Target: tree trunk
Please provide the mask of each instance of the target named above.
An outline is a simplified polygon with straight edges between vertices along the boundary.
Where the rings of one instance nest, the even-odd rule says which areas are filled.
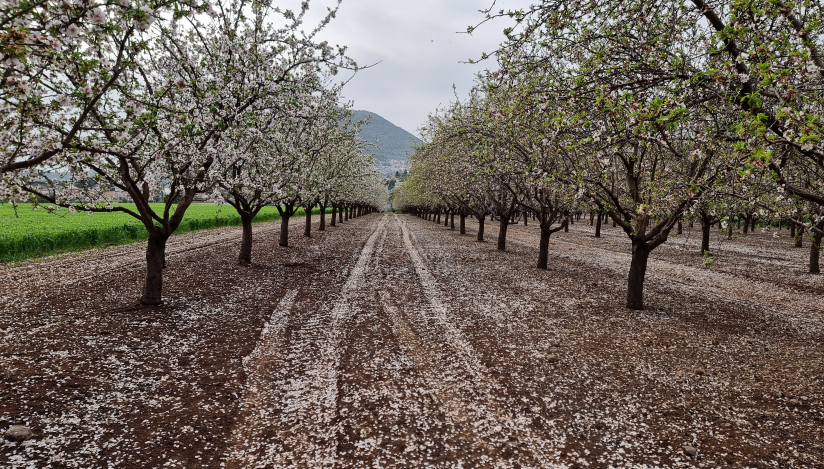
[[[548,268],[548,247],[550,239],[551,234],[550,230],[542,225],[541,230],[539,248],[539,256],[537,266],[537,268],[545,270]]]
[[[336,226],[336,222],[337,214],[336,206],[334,204],[330,207],[332,208],[331,213],[330,224],[331,228]]]
[[[819,274],[820,272],[819,260],[820,256],[820,246],[822,238],[821,234],[813,232],[813,237],[810,248],[810,255],[809,272],[812,274]],[[824,228],[824,222],[819,222],[816,226],[820,229]]]
[[[326,227],[326,206],[321,204],[320,209],[320,224],[318,230],[321,231],[325,231]]]
[[[744,235],[748,234],[749,230],[750,222],[750,216],[748,215],[744,217],[744,222],[743,233]]]
[[[482,242],[484,241],[484,233],[485,215],[479,218],[479,225],[477,237],[477,241]]]
[[[751,231],[753,231],[754,232],[756,228],[756,225],[758,217],[753,216],[752,218],[751,225]]]
[[[242,241],[238,261],[242,265],[251,265],[252,240],[253,242],[252,233],[252,218],[250,213],[240,212],[243,230],[242,235]]]
[[[311,237],[311,223],[312,211],[312,207],[306,207],[304,208],[305,212],[305,221],[304,236],[307,237]]]
[[[500,217],[499,224],[499,233],[497,243],[497,250],[501,251],[505,251],[506,243],[506,238],[509,222],[507,217]]]
[[[524,215],[524,226],[528,226],[528,212],[524,212],[523,217]]]
[[[710,235],[711,225],[708,219],[702,218],[702,236],[701,249],[700,254],[703,255],[706,253],[709,253],[710,245],[709,247],[710,239]]]
[[[645,243],[633,242],[632,251],[632,258],[628,281],[627,308],[634,310],[644,310],[643,294],[644,282],[650,250]]]
[[[796,227],[795,223],[790,222],[790,234],[791,238],[795,239],[796,235]]]
[[[447,227],[449,224],[449,212],[445,212],[444,217],[444,225],[442,226]]]
[[[347,221],[351,218],[350,215],[351,210],[349,207],[345,207],[344,210],[344,220],[342,221]]]
[[[803,236],[805,231],[805,227],[803,226],[799,226],[796,233],[795,240],[795,247],[799,248],[803,247]]]
[[[344,215],[343,211],[344,211],[343,207],[339,207],[338,210],[338,221],[339,223],[343,223],[344,221]]]
[[[466,223],[465,225],[466,218],[466,214],[462,213],[460,215],[460,219],[459,226],[461,236],[466,234]]]
[[[683,234],[683,225],[681,221],[679,220],[677,224],[677,234]]]
[[[455,229],[455,214],[456,213],[452,212],[450,218],[450,228],[453,232]]]
[[[163,270],[165,267],[165,249],[168,236],[158,229],[154,229],[150,234],[147,242],[146,255],[146,274],[143,293],[139,303],[146,305],[158,305],[162,304],[162,294]]]
[[[598,212],[596,216],[597,217],[595,229],[595,238],[599,238],[601,234],[602,218],[602,213]]]
[[[282,214],[281,221],[281,225],[279,241],[279,246],[288,247],[288,244],[289,216],[283,216]]]

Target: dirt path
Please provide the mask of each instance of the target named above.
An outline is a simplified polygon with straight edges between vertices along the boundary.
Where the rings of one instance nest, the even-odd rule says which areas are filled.
[[[0,467],[223,467],[238,468],[335,467],[523,467],[546,468],[619,467],[824,467],[824,393],[824,328],[818,295],[804,279],[755,279],[751,273],[796,261],[770,240],[746,240],[728,250],[738,257],[722,270],[700,269],[694,258],[677,249],[662,249],[650,266],[649,312],[630,312],[621,307],[628,258],[617,232],[607,231],[597,246],[581,227],[553,236],[550,272],[531,268],[537,254],[536,227],[512,227],[508,252],[411,216],[371,215],[350,221],[312,239],[293,236],[294,247],[279,250],[258,242],[252,269],[232,265],[239,233],[227,229],[175,247],[168,273],[168,303],[161,308],[123,307],[139,289],[141,269],[133,267],[106,275],[108,262],[137,263],[140,253],[136,248],[85,254],[83,262],[62,259],[0,273],[24,286],[25,273],[64,273],[7,296],[0,313],[0,327],[6,339],[0,346],[0,425],[27,423],[37,434],[29,443],[0,443]],[[275,239],[278,227],[268,226],[262,239]]]

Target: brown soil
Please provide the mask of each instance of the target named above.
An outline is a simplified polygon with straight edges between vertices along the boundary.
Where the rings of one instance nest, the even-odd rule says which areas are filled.
[[[605,226],[602,239],[593,238],[583,220],[551,238],[549,271],[536,270],[538,225],[511,226],[507,252],[496,252],[494,242],[476,243],[471,222],[467,236],[410,216],[369,215],[304,239],[301,219],[294,220],[290,248],[276,248],[279,222],[257,228],[252,267],[235,265],[241,230],[232,228],[179,236],[170,245],[163,307],[137,306],[143,273],[141,245],[121,246],[0,269],[0,335],[0,430],[19,423],[31,427],[36,437],[23,443],[0,442],[0,467],[146,468],[151,467],[785,467],[824,468],[824,350],[823,278],[804,274],[807,249],[793,249],[791,240],[761,233],[713,242],[715,265],[703,267],[696,234],[680,236],[652,253],[644,312],[623,309],[629,245],[621,231]]]

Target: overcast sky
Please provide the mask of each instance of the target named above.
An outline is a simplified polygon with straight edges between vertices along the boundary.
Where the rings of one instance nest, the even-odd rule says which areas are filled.
[[[475,73],[489,67],[494,67],[494,62],[488,60],[479,65],[460,63],[472,58],[479,58],[484,51],[491,52],[503,39],[503,29],[510,25],[505,19],[487,23],[471,35],[456,33],[482,21],[483,15],[477,11],[492,5],[492,0],[343,0],[337,17],[322,34],[322,38],[334,44],[349,45],[349,56],[361,64],[381,63],[372,68],[358,72],[343,90],[345,98],[354,102],[354,108],[373,112],[417,135],[417,129],[426,122],[427,115],[441,105],[446,105],[454,96],[452,85],[456,86],[458,94],[463,99],[473,84]],[[312,18],[319,18],[335,0],[310,0],[310,11]],[[525,0],[498,0],[496,10],[528,4]],[[310,18],[306,29],[315,24]]]

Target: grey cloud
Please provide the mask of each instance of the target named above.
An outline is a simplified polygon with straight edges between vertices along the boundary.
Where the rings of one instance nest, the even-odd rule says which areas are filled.
[[[337,17],[322,34],[322,38],[332,43],[349,46],[349,55],[361,64],[379,63],[375,67],[359,72],[344,89],[345,97],[354,102],[355,108],[372,111],[413,133],[425,123],[427,115],[439,105],[445,105],[454,98],[452,84],[456,85],[459,96],[465,96],[473,84],[476,72],[495,66],[491,60],[478,65],[460,63],[472,58],[479,58],[484,51],[491,52],[504,38],[502,31],[508,24],[503,20],[486,24],[472,35],[456,33],[482,21],[483,15],[477,10],[491,6],[491,0],[438,1],[434,0],[411,1],[385,0],[344,0]],[[330,0],[312,0],[307,28],[334,3]],[[502,3],[498,2],[496,9],[515,7],[517,0]]]

